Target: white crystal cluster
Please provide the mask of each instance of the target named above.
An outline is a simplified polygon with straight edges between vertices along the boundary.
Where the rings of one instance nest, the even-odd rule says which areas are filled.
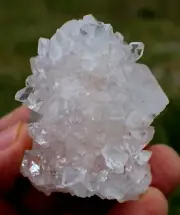
[[[48,194],[55,191],[66,192],[82,197],[89,197],[97,194],[100,198],[116,199],[121,202],[128,200],[135,199],[147,189],[151,181],[150,169],[148,161],[152,153],[144,149],[154,135],[154,128],[150,125],[155,117],[163,110],[168,103],[168,99],[147,67],[136,62],[142,55],[144,47],[143,43],[125,43],[120,33],[113,33],[112,26],[98,21],[89,14],[81,20],[73,20],[66,23],[49,39],[40,38],[38,48],[38,56],[31,59],[32,75],[27,78],[26,87],[16,94],[16,100],[21,101],[31,109],[33,119],[29,125],[29,132],[33,139],[33,149],[25,153],[21,170],[22,174],[30,179],[34,186]]]

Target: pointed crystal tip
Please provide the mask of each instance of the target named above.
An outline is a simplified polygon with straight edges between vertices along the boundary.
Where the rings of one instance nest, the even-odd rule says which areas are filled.
[[[143,43],[141,42],[131,42],[129,45],[131,49],[133,56],[134,61],[136,61],[140,59],[143,55],[144,51],[144,47],[145,47]]]

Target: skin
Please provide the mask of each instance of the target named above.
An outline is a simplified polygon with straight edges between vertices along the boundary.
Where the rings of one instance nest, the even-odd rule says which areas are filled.
[[[167,200],[168,194],[174,190],[180,183],[180,157],[173,149],[165,145],[158,145],[150,146],[148,149],[152,151],[152,156],[150,161],[153,178],[152,183],[147,192],[140,197],[138,201],[131,201],[121,204],[116,202],[116,201],[102,200],[96,197],[83,199],[75,197],[72,197],[68,194],[55,193],[48,197],[31,186],[28,180],[20,176],[19,170],[23,156],[25,150],[30,149],[32,145],[32,141],[28,135],[26,122],[28,121],[29,115],[29,111],[24,107],[20,107],[8,115],[0,119],[0,215],[37,215],[59,214],[66,215],[99,215],[103,214],[112,215],[168,215],[168,204]]]

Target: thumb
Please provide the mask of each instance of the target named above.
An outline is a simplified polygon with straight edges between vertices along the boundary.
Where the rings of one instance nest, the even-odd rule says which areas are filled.
[[[23,158],[24,152],[26,149],[30,149],[31,147],[31,140],[29,136],[28,135],[27,129],[27,125],[22,123],[18,123],[18,124],[11,127],[1,132],[0,133],[0,191],[4,191],[11,188],[13,184],[14,181],[19,174],[20,166]]]

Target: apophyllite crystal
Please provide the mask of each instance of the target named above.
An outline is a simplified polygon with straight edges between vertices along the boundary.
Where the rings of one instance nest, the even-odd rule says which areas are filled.
[[[21,101],[32,110],[32,120],[29,124],[29,133],[33,139],[33,147],[31,151],[26,151],[21,169],[22,174],[30,179],[34,186],[48,194],[55,191],[66,192],[82,197],[89,197],[97,194],[100,198],[115,199],[121,202],[128,200],[135,199],[147,189],[151,181],[150,169],[148,161],[152,153],[143,149],[153,137],[154,128],[150,125],[155,117],[163,110],[169,101],[148,68],[144,65],[136,63],[143,53],[144,45],[138,42],[128,44],[124,42],[123,37],[120,33],[113,33],[112,26],[98,21],[89,14],[81,20],[71,20],[58,29],[51,39],[40,38],[38,46],[38,56],[31,59],[31,66],[33,75],[29,76],[26,81],[26,87],[16,94],[16,100]]]

